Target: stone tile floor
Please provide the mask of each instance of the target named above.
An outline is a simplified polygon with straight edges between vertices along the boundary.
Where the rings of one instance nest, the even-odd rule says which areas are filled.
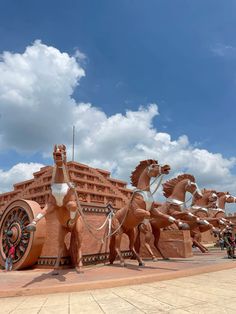
[[[7,313],[15,314],[54,313],[58,314],[63,313],[73,314],[84,313],[94,314],[105,313],[111,314],[142,313],[168,313],[172,314],[183,313],[193,313],[208,314],[212,313],[216,314],[229,313],[236,314],[236,268],[193,276],[163,281],[105,289],[93,290],[89,290],[85,292],[76,292],[31,296],[24,296],[8,298],[0,298],[0,313],[9,314]]]
[[[94,266],[84,267],[81,273],[77,274],[74,269],[68,269],[60,270],[59,276],[52,276],[51,269],[32,269],[8,272],[0,271],[0,298],[2,297],[30,295],[80,291],[121,286],[128,285],[146,283],[156,281],[172,279],[190,275],[196,275],[236,267],[236,260],[230,260],[225,257],[225,252],[216,251],[205,254],[194,254],[194,257],[183,259],[180,258],[167,261],[159,260],[156,262],[149,260],[145,260],[145,267],[138,267],[137,261],[129,260],[126,261],[127,267],[120,267],[119,262],[111,266],[102,264]]]

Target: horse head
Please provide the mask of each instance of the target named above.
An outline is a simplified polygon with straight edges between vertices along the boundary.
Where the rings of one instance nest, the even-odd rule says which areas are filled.
[[[58,145],[54,145],[54,149],[53,154],[54,163],[59,167],[63,167],[61,166],[66,163],[66,146],[64,144],[60,144]]]
[[[165,182],[163,185],[163,189],[164,195],[166,198],[170,198],[175,199],[182,201],[185,197],[185,192],[189,192],[197,199],[202,197],[202,194],[196,183],[195,184],[195,179],[193,175],[187,174],[183,174],[170,180]]]
[[[193,205],[197,205],[202,206],[206,208],[214,208],[218,205],[216,205],[217,199],[217,195],[215,190],[208,190],[204,188],[201,192],[202,194],[202,198],[200,199],[195,199],[197,198],[193,197]]]
[[[196,182],[195,183],[195,178],[194,180],[188,179],[187,180],[185,188],[186,192],[188,192],[192,194],[196,199],[201,199],[203,195],[202,195],[201,191],[198,186]]]
[[[165,174],[165,175],[169,174],[170,168],[170,166],[169,165],[165,165],[163,166],[159,165],[157,161],[152,161],[154,162],[150,164],[145,170],[147,173],[147,174],[150,178],[153,177],[157,177],[161,175],[161,174]]]
[[[147,185],[149,186],[150,179],[153,177],[158,177],[163,174],[168,174],[170,170],[170,166],[169,165],[165,165],[163,166],[158,164],[158,161],[150,159],[146,160],[142,160],[132,173],[130,179],[131,177],[131,182],[133,186],[137,187],[141,185]]]
[[[225,203],[235,203],[236,201],[236,197],[232,196],[229,192],[217,192],[217,196],[219,201],[221,201]]]

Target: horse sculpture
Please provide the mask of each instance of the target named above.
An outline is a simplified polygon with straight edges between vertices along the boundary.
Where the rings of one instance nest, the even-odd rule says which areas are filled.
[[[229,194],[229,192],[217,192],[214,190],[209,190],[203,189],[202,191],[203,195],[202,199],[198,200],[194,199],[193,200],[192,212],[198,216],[208,221],[213,228],[207,228],[207,226],[199,226],[192,231],[191,235],[193,239],[193,242],[203,253],[208,252],[208,249],[200,243],[201,241],[201,234],[206,231],[211,229],[217,234],[222,233],[226,229],[233,226],[231,221],[225,219],[225,203],[232,203],[236,201],[236,198]]]
[[[181,229],[191,229],[191,225],[195,224],[206,225],[210,224],[206,221],[202,220],[196,216],[192,214],[189,210],[185,208],[186,203],[185,200],[185,195],[187,191],[197,198],[201,198],[202,196],[201,192],[195,182],[194,176],[188,174],[184,174],[177,176],[179,177],[170,180],[163,184],[163,188],[164,194],[167,198],[166,202],[158,206],[157,210],[162,213],[169,216],[174,217],[175,221],[175,226]],[[145,235],[144,239],[144,243],[146,248],[150,248],[148,250],[153,259],[156,260],[156,257],[153,252],[150,247],[151,235],[151,231],[154,237],[154,245],[164,259],[168,259],[161,251],[158,245],[159,243],[161,229],[170,225],[166,220],[164,221],[158,217],[150,219],[151,228],[149,228],[148,232],[144,232],[142,226],[138,228]],[[138,235],[135,245],[138,252],[140,248],[140,235]]]
[[[217,196],[218,198],[217,203],[217,207],[210,210],[210,213],[211,217],[220,218],[226,219],[225,218],[225,207],[226,203],[235,203],[236,201],[236,197],[232,196],[229,192],[217,192]]]
[[[135,229],[141,222],[146,221],[152,217],[162,217],[171,218],[155,210],[153,197],[150,188],[151,184],[150,183],[151,178],[158,178],[160,175],[169,173],[170,169],[169,165],[160,166],[156,160],[149,159],[140,162],[136,169],[132,172],[131,181],[136,188],[133,193],[131,198],[126,206],[118,211],[116,213],[113,219],[110,246],[110,251],[109,260],[112,265],[117,255],[119,256],[121,266],[125,265],[120,249],[122,234],[127,234],[129,238],[129,247],[133,254],[137,259],[140,266],[144,265],[142,260],[136,251],[134,246],[135,238]],[[172,217],[172,222],[175,221]]]
[[[209,213],[209,211],[215,209],[217,205],[217,193],[215,190],[211,190],[203,189],[202,192],[202,198],[200,199],[193,197],[191,211],[192,213],[202,219],[203,219],[209,223],[208,225],[198,225],[192,226],[190,232],[192,239],[194,245],[199,248],[202,253],[206,253],[209,251],[208,250],[201,242],[202,233],[211,230],[215,233],[219,231],[222,225],[225,225],[225,222],[218,218],[212,218]]]
[[[71,243],[70,248],[72,261],[75,265],[76,271],[80,272],[82,265],[82,255],[81,246],[82,242],[83,226],[81,216],[79,213],[78,208],[80,207],[75,189],[69,178],[66,160],[66,145],[55,145],[53,155],[54,163],[51,185],[51,190],[48,201],[41,213],[37,215],[35,219],[27,226],[27,231],[35,231],[37,227],[37,223],[45,216],[55,211],[59,222],[58,247],[58,254],[54,269],[53,274],[57,275],[62,255],[66,248],[64,241],[68,232],[71,232]]]

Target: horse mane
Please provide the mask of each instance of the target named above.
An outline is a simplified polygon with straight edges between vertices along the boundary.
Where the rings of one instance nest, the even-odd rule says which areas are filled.
[[[210,189],[209,190],[205,188],[201,190],[201,191],[203,195],[203,196],[208,193],[213,193],[217,194],[216,190]]]
[[[188,179],[192,181],[190,182],[195,182],[195,177],[193,175],[187,174],[182,174],[175,178],[171,179],[163,184],[162,183],[164,195],[167,198],[171,195],[176,185],[176,184],[185,179]]]
[[[158,161],[150,159],[141,161],[140,162],[133,172],[132,172],[130,177],[131,183],[134,187],[137,187],[140,176],[144,169],[148,166],[152,164],[158,164]]]
[[[217,196],[220,197],[224,195],[231,194],[228,192],[217,192]]]

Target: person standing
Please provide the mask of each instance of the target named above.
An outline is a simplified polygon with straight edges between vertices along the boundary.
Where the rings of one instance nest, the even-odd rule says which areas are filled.
[[[225,245],[224,240],[222,237],[219,239],[219,243],[221,250],[224,250],[224,243]]]
[[[224,242],[226,246],[228,258],[230,259],[235,258],[234,251],[234,244],[232,244],[232,231],[228,229],[224,233]]]
[[[5,266],[5,270],[7,271],[11,271],[13,267],[13,260],[15,256],[15,246],[12,244],[11,244],[6,257]]]

